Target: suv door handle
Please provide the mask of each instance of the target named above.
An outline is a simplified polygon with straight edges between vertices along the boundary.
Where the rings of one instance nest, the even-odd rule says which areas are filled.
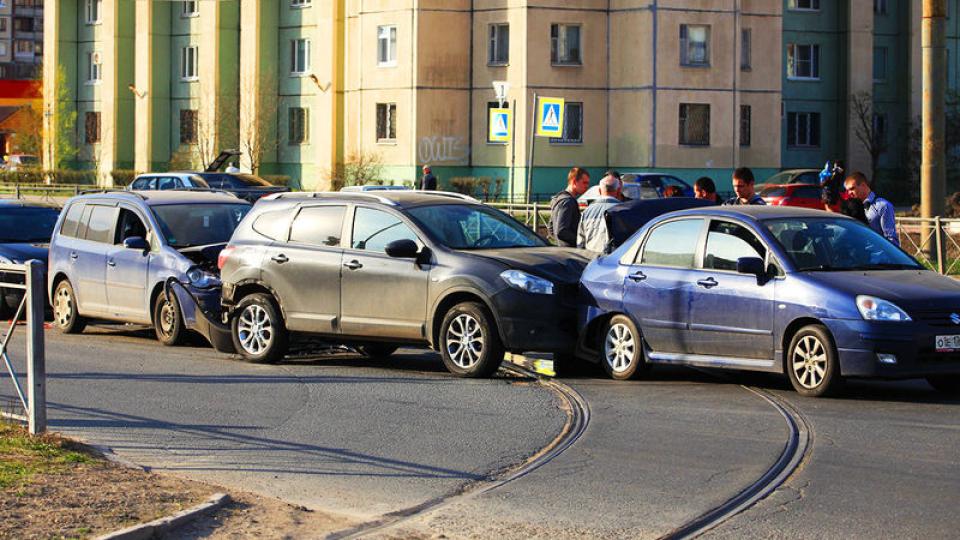
[[[116,262],[112,259],[111,259],[107,261],[108,266],[113,267],[117,266],[116,265]]]
[[[638,271],[634,273],[629,275],[628,276],[629,279],[635,282],[639,282],[644,280],[648,278],[647,277],[642,271]]]
[[[344,264],[343,266],[351,270],[356,270],[363,267],[362,263],[356,260],[353,260],[349,262]]]
[[[714,287],[719,284],[713,277],[709,277],[709,278],[697,281],[697,284],[702,287],[709,289]]]
[[[71,252],[69,255],[70,259],[74,260],[78,259],[78,254],[75,252]]]
[[[283,254],[279,254],[272,257],[273,258],[270,259],[279,264],[281,264],[285,263],[289,261],[289,258]]]

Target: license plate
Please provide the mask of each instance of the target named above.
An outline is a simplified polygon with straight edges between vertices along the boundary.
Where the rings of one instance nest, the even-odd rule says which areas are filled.
[[[960,335],[940,335],[935,337],[935,348],[937,352],[952,352],[960,349]]]

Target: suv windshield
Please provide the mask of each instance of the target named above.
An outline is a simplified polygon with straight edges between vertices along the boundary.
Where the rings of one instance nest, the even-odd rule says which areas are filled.
[[[244,204],[219,204],[198,203],[194,204],[160,205],[151,207],[163,235],[168,245],[175,248],[183,248],[228,242],[236,227],[252,206]]]
[[[854,220],[831,218],[789,218],[763,221],[765,225],[781,245],[788,257],[792,260],[798,271],[834,271],[923,269],[917,262],[872,229]]]
[[[488,249],[530,247],[540,247],[548,245],[543,239],[501,211],[482,205],[473,205],[445,204],[443,205],[416,207],[409,210],[411,217],[417,221],[423,229],[430,232],[445,246],[454,249]]]
[[[12,208],[0,208],[0,243],[28,243],[39,242],[44,243],[49,242],[60,212],[56,208],[38,207],[16,207]]]

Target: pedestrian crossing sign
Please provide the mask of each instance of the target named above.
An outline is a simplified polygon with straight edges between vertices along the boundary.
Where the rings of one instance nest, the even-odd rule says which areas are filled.
[[[489,129],[488,138],[489,142],[508,142],[511,140],[513,127],[512,122],[512,113],[510,109],[504,108],[491,108],[489,114]]]
[[[538,104],[536,132],[537,136],[558,138],[563,136],[564,114],[564,98],[557,98],[541,97]]]

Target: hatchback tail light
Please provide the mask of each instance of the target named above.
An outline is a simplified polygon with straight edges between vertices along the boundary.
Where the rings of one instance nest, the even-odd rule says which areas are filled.
[[[227,246],[219,253],[217,263],[218,269],[222,270],[224,267],[228,258],[236,248],[232,246]]]

